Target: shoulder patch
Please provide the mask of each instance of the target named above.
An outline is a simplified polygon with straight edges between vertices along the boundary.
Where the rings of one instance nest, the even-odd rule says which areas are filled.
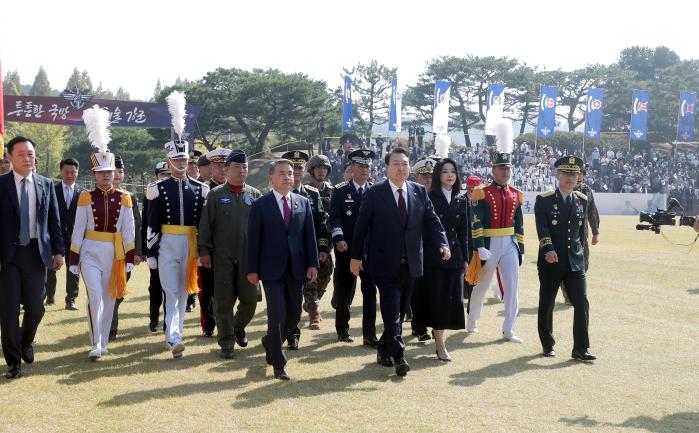
[[[316,188],[310,185],[304,185],[304,189],[314,192],[318,192],[320,191]]]
[[[78,206],[87,206],[91,205],[92,200],[91,197],[90,192],[86,191],[83,190],[80,194],[78,200]]]
[[[146,198],[149,200],[153,200],[158,197],[159,193],[158,186],[159,182],[156,182],[149,184],[146,190]]]
[[[348,185],[349,183],[345,181],[344,181],[335,185],[335,189],[338,189]]]
[[[550,190],[552,191],[547,191],[537,195],[540,197],[548,197],[555,194],[555,190]]]
[[[588,199],[587,195],[579,191],[573,191],[576,196],[580,199],[587,201]]]

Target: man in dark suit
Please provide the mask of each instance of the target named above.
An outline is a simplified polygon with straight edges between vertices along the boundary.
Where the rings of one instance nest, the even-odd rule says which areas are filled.
[[[21,359],[30,364],[34,361],[33,344],[36,331],[44,313],[43,303],[45,295],[46,269],[59,270],[63,264],[65,252],[55,191],[50,180],[33,172],[35,160],[35,147],[28,138],[17,136],[7,143],[9,157],[14,171],[0,176],[0,219],[0,304],[0,328],[3,354],[9,368],[4,377],[12,379],[21,377]],[[21,328],[19,322],[20,304],[25,307]]]
[[[572,359],[588,362],[596,360],[596,356],[589,352],[589,337],[588,333],[589,307],[586,290],[585,262],[583,245],[586,232],[588,199],[586,195],[574,189],[583,161],[575,156],[566,156],[556,161],[555,165],[559,186],[557,190],[543,193],[537,196],[534,209],[537,232],[540,244],[537,265],[540,283],[540,294],[538,312],[538,331],[543,350],[542,355],[546,357],[555,357],[553,330],[553,312],[556,295],[561,283],[565,284],[569,299],[574,309]]]
[[[66,250],[70,250],[70,242],[72,235],[79,195],[84,189],[75,183],[79,173],[79,162],[73,158],[66,158],[60,162],[61,182],[56,183],[54,186],[60,217],[61,227],[64,243]],[[66,272],[66,287],[65,308],[68,310],[78,310],[75,301],[78,296],[79,284],[79,276],[67,271]],[[56,284],[57,284],[56,274],[53,270],[49,269],[47,273],[46,292],[46,305],[53,305],[55,301]]]
[[[410,301],[410,291],[414,279],[423,275],[423,236],[437,239],[443,260],[449,260],[451,256],[444,230],[422,185],[407,180],[410,170],[408,150],[397,146],[385,156],[388,179],[376,184],[365,193],[354,230],[350,267],[353,274],[358,275],[363,270],[362,257],[366,247],[368,270],[379,290],[381,313],[384,324],[384,331],[379,341],[377,362],[385,366],[395,365],[396,375],[405,376],[410,368],[403,354],[405,345],[401,336],[403,313]]]
[[[282,381],[290,379],[285,367],[287,361],[282,349],[282,341],[300,321],[303,296],[303,288],[306,280],[313,282],[317,279],[319,260],[314,225],[310,203],[305,197],[290,192],[293,186],[293,163],[285,159],[275,160],[269,170],[269,180],[273,190],[253,202],[248,221],[248,246],[247,279],[254,286],[262,279],[267,303],[268,323],[267,335],[261,340],[265,350],[267,363],[274,366],[274,376]]]

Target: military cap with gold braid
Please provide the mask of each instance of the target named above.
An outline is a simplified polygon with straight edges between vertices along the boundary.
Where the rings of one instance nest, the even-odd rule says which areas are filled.
[[[304,165],[309,161],[309,156],[306,152],[300,151],[288,151],[282,155],[282,158],[290,160],[294,165]]]
[[[231,152],[231,149],[220,148],[216,148],[206,154],[206,158],[213,163],[226,163],[227,159]]]
[[[578,173],[582,171],[584,165],[584,161],[580,158],[576,156],[572,155],[568,155],[561,158],[556,161],[554,165],[557,171],[571,173]]]
[[[417,174],[432,174],[434,170],[434,166],[437,162],[432,159],[428,158],[424,158],[416,162],[413,167],[412,171]]]

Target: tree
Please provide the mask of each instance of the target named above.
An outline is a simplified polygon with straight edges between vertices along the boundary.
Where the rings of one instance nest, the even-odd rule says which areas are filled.
[[[390,107],[390,98],[391,82],[397,75],[397,68],[392,68],[379,63],[374,59],[367,65],[359,64],[350,69],[343,68],[344,74],[352,77],[352,86],[353,96],[360,96],[354,99],[353,108],[356,107],[361,117],[365,118],[367,122],[362,122],[363,135],[370,137],[374,125],[384,124],[388,120],[388,116]]]
[[[114,99],[123,101],[127,101],[131,99],[130,96],[129,92],[128,92],[124,89],[121,87],[119,87],[114,98]]]
[[[203,140],[206,148],[212,148],[217,141],[232,135],[240,137],[247,143],[250,152],[255,153],[269,150],[269,140],[272,133],[281,141],[298,140],[312,140],[317,136],[315,131],[317,120],[331,111],[333,107],[327,87],[326,82],[313,80],[300,73],[286,74],[274,69],[246,71],[239,69],[228,69],[220,68],[208,73],[202,80],[182,86],[188,97],[188,102],[202,106],[202,111],[198,118],[198,126],[204,135]],[[163,91],[158,99],[162,99],[175,88],[170,88]]]
[[[62,157],[66,139],[67,127],[54,125],[31,123],[26,123],[12,122],[8,124],[8,140],[12,137],[19,135],[30,138],[36,147],[37,171],[48,177],[53,177],[57,175],[59,163]]]
[[[158,79],[156,85],[154,89],[153,98],[152,96],[151,101],[155,100],[162,92],[163,88],[162,87],[161,81],[162,80]]]
[[[71,90],[77,87],[78,89],[92,92],[93,88],[91,80],[86,70],[85,69],[82,73],[78,71],[77,66],[73,71],[72,75],[70,76],[66,85],[66,89],[70,89]]]
[[[17,70],[7,72],[3,80],[3,95],[15,95],[17,96],[22,94],[22,86],[19,74]]]
[[[635,72],[635,78],[639,80],[651,80],[657,77],[656,71],[666,68],[675,64],[680,60],[679,56],[672,50],[664,46],[659,46],[654,49],[649,47],[633,46],[621,51],[618,62],[619,65],[622,69]]]
[[[52,92],[48,77],[42,65],[40,68],[36,76],[33,84],[29,94],[31,96],[50,96]]]

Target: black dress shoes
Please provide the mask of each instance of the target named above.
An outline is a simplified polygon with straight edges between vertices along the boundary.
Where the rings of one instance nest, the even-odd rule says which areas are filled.
[[[571,357],[574,359],[587,362],[596,360],[598,358],[597,357],[589,352],[589,350],[585,350],[584,352],[573,350]]]
[[[248,341],[245,330],[234,330],[234,337],[237,344],[241,347],[245,347],[248,345]]]
[[[353,338],[349,333],[345,333],[345,334],[338,335],[338,341],[344,342],[351,343],[355,340]]]
[[[363,345],[375,348],[376,347],[378,347],[378,343],[379,343],[378,339],[374,336],[364,336],[363,339]]]
[[[410,371],[410,367],[404,357],[402,357],[395,361],[395,371],[398,376],[406,376],[406,374]]]
[[[77,311],[78,309],[74,301],[70,301],[66,303],[65,309],[68,310],[73,311]]]
[[[22,361],[23,359],[25,363],[30,364],[34,362],[34,357],[33,346],[31,345],[25,348],[22,348],[21,355]]]
[[[389,355],[385,355],[378,353],[377,354],[377,363],[381,365],[386,367],[390,367],[394,366],[394,362],[393,357]]]
[[[108,338],[108,341],[111,342],[116,340],[117,338],[117,331],[110,331]]]
[[[221,358],[226,359],[233,359],[234,357],[234,348],[232,347],[221,348],[221,352],[220,354]]]
[[[158,323],[156,322],[150,322],[149,325],[149,331],[152,333],[157,333],[158,331]]]
[[[542,356],[547,357],[555,357],[556,355],[555,350],[552,348],[544,348],[542,354]]]
[[[212,338],[213,336],[213,332],[209,330],[205,330],[202,332],[202,336],[208,338]]]
[[[272,365],[272,358],[271,354],[267,345],[266,336],[261,338],[262,345],[265,350],[266,363],[269,365]]]
[[[289,337],[287,346],[288,350],[292,350],[293,351],[298,350],[299,346],[299,341],[295,336],[290,338]]]
[[[274,377],[277,379],[281,380],[288,381],[291,379],[284,367],[280,369],[274,368]]]
[[[20,365],[11,365],[5,375],[4,375],[6,379],[16,379],[21,377],[22,376],[21,369]]]

